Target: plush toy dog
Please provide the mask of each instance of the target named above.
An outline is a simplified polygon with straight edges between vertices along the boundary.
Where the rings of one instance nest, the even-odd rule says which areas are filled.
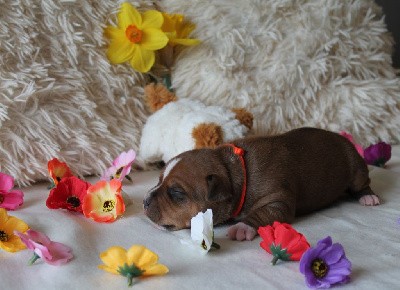
[[[149,107],[154,114],[149,117],[143,128],[139,152],[139,157],[146,163],[154,163],[162,161],[166,162],[175,156],[187,150],[203,148],[212,148],[235,139],[244,137],[251,130],[253,123],[253,115],[244,109],[230,109],[218,106],[207,106],[199,101],[186,99],[177,100],[176,96],[161,84],[149,84],[145,89],[146,100]]]

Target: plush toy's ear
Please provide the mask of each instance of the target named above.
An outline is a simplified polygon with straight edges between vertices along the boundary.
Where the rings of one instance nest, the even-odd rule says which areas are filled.
[[[236,119],[238,119],[240,123],[244,125],[250,130],[252,129],[253,123],[253,114],[245,109],[243,108],[235,108],[231,110],[235,113],[236,117]]]
[[[214,148],[219,145],[222,144],[223,140],[223,132],[221,126],[218,125],[214,123],[202,123],[193,128],[192,132],[192,136],[195,141],[195,149],[206,148]]]
[[[173,101],[176,101],[177,99],[176,95],[168,90],[165,86],[159,83],[156,84],[152,83],[147,85],[146,85],[144,89],[146,100],[147,105],[151,112],[153,113],[160,109],[166,104]]]

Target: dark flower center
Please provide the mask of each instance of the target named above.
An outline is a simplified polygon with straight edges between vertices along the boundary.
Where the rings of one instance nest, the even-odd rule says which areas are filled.
[[[68,197],[66,202],[74,207],[79,207],[81,203],[79,199],[80,198],[78,198],[75,196],[72,196]]]
[[[0,230],[0,241],[5,242],[9,241],[8,240],[8,236],[4,231]]]
[[[115,178],[119,178],[121,173],[123,169],[123,167],[120,167],[116,172],[115,176],[117,177]]]
[[[103,204],[103,212],[109,212],[113,210],[115,206],[115,201],[111,200],[106,200]]]
[[[311,268],[314,274],[317,278],[321,278],[325,277],[328,272],[328,265],[321,259],[315,259],[312,263],[312,264]]]
[[[0,194],[0,204],[2,204],[4,200],[4,196]]]

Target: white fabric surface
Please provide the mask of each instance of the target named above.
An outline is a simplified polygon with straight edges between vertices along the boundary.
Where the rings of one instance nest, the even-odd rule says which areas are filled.
[[[100,263],[99,254],[110,246],[119,245],[127,248],[134,244],[142,244],[159,254],[159,262],[168,266],[170,271],[167,275],[147,278],[134,285],[133,289],[308,289],[298,268],[299,262],[281,262],[274,266],[270,265],[271,256],[259,247],[260,237],[250,242],[230,241],[225,237],[227,226],[215,227],[215,241],[221,245],[221,249],[204,255],[181,243],[179,239],[191,237],[189,230],[174,232],[160,231],[142,214],[142,198],[148,189],[156,184],[159,172],[133,172],[133,183],[126,182],[123,187],[133,201],[122,218],[111,224],[99,224],[80,215],[61,210],[50,210],[44,204],[49,192],[46,182],[22,189],[25,193],[25,202],[22,208],[8,214],[23,219],[33,229],[44,232],[53,240],[65,243],[73,249],[74,259],[66,265],[58,267],[45,264],[39,260],[32,266],[26,266],[32,254],[29,250],[12,253],[0,251],[0,289],[128,289],[126,278],[105,272],[97,268]],[[393,156],[386,169],[371,168],[372,188],[385,200],[382,205],[375,207],[363,207],[356,201],[344,201],[331,208],[298,219],[293,225],[297,230],[305,235],[313,247],[319,240],[329,235],[344,246],[347,256],[354,266],[350,282],[339,289],[399,289],[400,227],[398,222],[400,203],[400,147],[394,147]]]

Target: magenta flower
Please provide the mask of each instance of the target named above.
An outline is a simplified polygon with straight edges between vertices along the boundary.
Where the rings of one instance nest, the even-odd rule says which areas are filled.
[[[14,186],[14,178],[6,174],[0,172],[0,208],[4,208],[7,210],[14,210],[23,204],[23,200],[24,194],[22,191],[18,190],[11,190]]]
[[[32,265],[37,259],[41,258],[45,262],[52,265],[57,266],[65,264],[73,258],[72,251],[69,247],[61,243],[52,241],[44,234],[33,230],[29,230],[24,234],[15,230],[15,234],[19,236],[21,240],[27,247],[29,249],[34,251],[34,256],[30,259],[29,264]]]
[[[391,157],[391,145],[384,142],[379,142],[378,144],[372,145],[368,147],[364,150],[364,158],[367,164],[376,166],[380,167],[384,167],[384,166],[388,160],[389,161]]]
[[[363,147],[355,142],[353,136],[350,134],[346,132],[343,131],[339,133],[339,134],[349,140],[355,147],[357,151],[360,155],[360,156],[364,157],[364,152]]]
[[[116,179],[120,181],[121,181],[130,173],[131,169],[131,167],[135,159],[136,155],[135,151],[131,149],[132,150],[126,151],[128,152],[123,152],[112,162],[112,166],[107,169],[104,173],[101,179],[104,180],[108,181],[112,179]]]
[[[350,280],[351,266],[351,262],[346,258],[344,250],[341,244],[338,243],[332,244],[332,240],[330,236],[318,242],[316,247],[309,248],[302,256],[300,262],[300,272],[304,274],[305,276],[307,286],[311,288],[328,288],[335,284],[341,284],[346,283]]]

